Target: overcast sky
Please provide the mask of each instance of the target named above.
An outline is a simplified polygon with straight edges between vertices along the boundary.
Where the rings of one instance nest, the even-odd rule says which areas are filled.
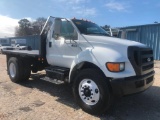
[[[78,18],[85,18],[90,20],[100,25],[105,25],[105,24],[109,25],[113,27],[120,27],[136,25],[147,24],[153,23],[156,21],[160,22],[160,0],[42,0],[44,1],[36,0],[0,0],[0,37],[10,36],[14,36],[14,32],[15,28],[18,24],[18,21],[23,18],[27,18],[31,20],[34,20],[39,17],[44,17],[53,16],[71,18],[75,17]]]

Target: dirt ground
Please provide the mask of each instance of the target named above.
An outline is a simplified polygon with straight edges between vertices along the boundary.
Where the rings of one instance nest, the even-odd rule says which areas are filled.
[[[100,116],[96,116],[90,115],[84,112],[78,107],[73,98],[71,89],[69,85],[65,84],[55,84],[43,81],[38,78],[42,77],[43,72],[36,74],[32,74],[30,80],[22,84],[16,84],[11,82],[7,74],[6,69],[6,62],[5,55],[0,55],[0,120],[56,120],[54,119],[63,120],[81,119],[86,120],[92,119],[98,120],[96,119],[109,120],[160,120],[160,62],[158,61],[155,62],[155,70],[156,72],[154,85],[146,91],[142,93],[130,96],[124,97],[120,99],[116,100],[116,101],[108,113],[104,115]]]

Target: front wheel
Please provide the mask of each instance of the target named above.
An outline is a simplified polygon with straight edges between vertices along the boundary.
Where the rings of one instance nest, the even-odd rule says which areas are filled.
[[[109,84],[106,78],[99,70],[93,69],[87,69],[80,71],[80,72],[75,79],[73,86],[73,93],[76,101],[81,108],[85,111],[91,114],[101,114],[107,111],[111,104],[111,93],[109,88]]]

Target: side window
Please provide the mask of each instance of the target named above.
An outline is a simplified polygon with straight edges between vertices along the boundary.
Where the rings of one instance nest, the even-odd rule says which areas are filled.
[[[60,36],[64,37],[66,39],[77,40],[78,38],[77,32],[75,30],[71,23],[67,21],[62,21],[60,32]]]

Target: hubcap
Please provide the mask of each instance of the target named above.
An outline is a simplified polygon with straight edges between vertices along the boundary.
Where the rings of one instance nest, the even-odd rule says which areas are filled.
[[[15,77],[16,75],[16,68],[14,63],[10,63],[9,68],[9,70],[11,77]]]
[[[81,98],[83,101],[84,102],[88,105],[95,105],[99,100],[100,95],[98,87],[95,82],[90,79],[84,79],[80,82],[79,87],[79,94]]]

